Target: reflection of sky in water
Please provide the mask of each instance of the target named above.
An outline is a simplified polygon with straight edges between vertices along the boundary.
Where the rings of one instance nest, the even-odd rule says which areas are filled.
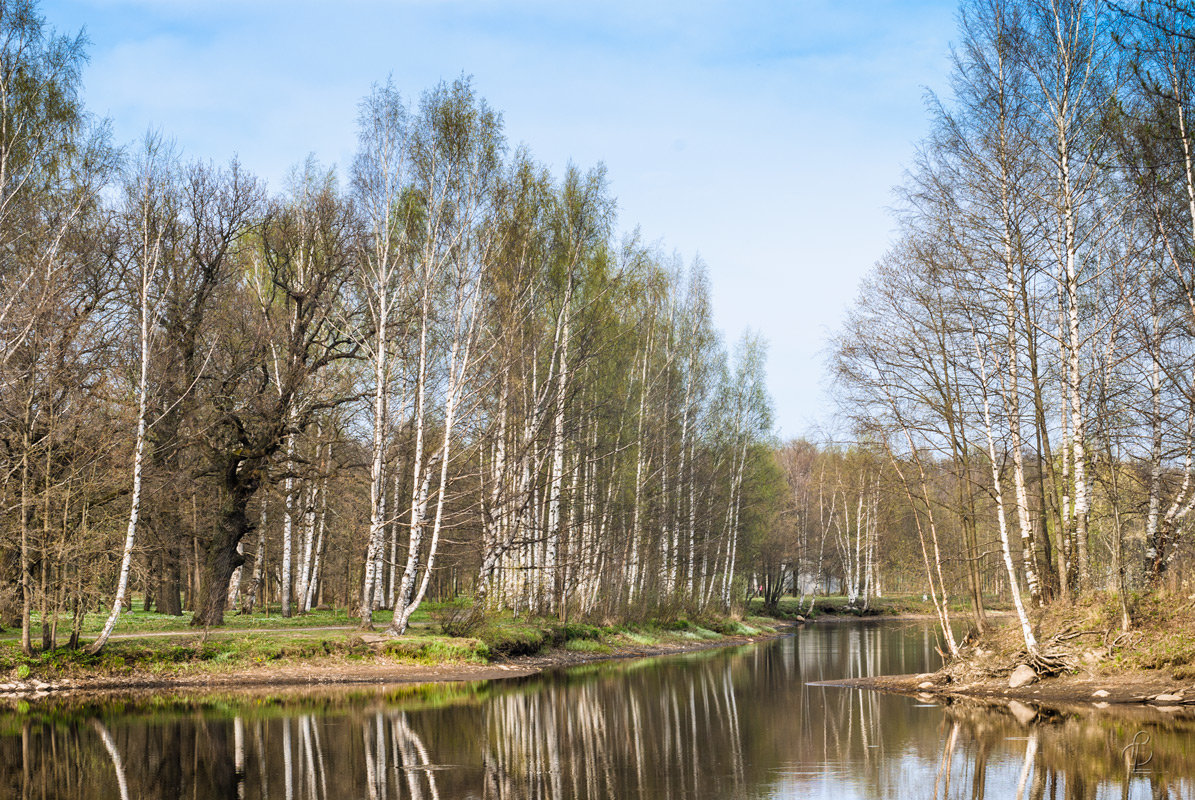
[[[310,695],[290,706],[258,701],[198,712],[166,711],[125,713],[0,715],[0,797],[77,798],[226,797],[295,800],[506,799],[609,798],[821,798],[828,800],[919,798],[1191,798],[1195,765],[1185,754],[1195,743],[1195,725],[1080,715],[1039,715],[1029,724],[1002,710],[950,705],[858,690],[806,684],[848,676],[926,671],[936,666],[935,639],[927,625],[891,622],[823,624],[771,643],[661,659],[598,664],[528,679]],[[1138,729],[1147,731],[1150,741],[1126,752]],[[1140,763],[1124,793],[1134,757]]]

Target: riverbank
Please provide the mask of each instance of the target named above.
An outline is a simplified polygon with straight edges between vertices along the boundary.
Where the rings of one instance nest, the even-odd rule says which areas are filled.
[[[885,619],[938,619],[933,603],[917,595],[895,595],[869,599],[865,606],[858,601],[852,603],[845,595],[817,596],[810,609],[808,598],[786,597],[779,600],[774,607],[768,608],[761,598],[752,598],[748,605],[749,612],[757,615],[798,622],[822,620]],[[998,618],[1010,613],[1006,605],[988,600],[987,615]],[[955,601],[950,608],[951,614],[961,618],[969,613],[969,607],[960,601]]]
[[[99,656],[89,656],[83,650],[61,648],[33,657],[21,656],[15,642],[0,643],[0,699],[16,703],[55,695],[156,690],[236,689],[366,684],[390,684],[486,680],[530,675],[549,669],[603,660],[665,655],[757,642],[785,634],[793,626],[791,622],[762,618],[706,618],[696,622],[684,619],[605,627],[540,619],[520,619],[507,616],[488,620],[469,636],[447,636],[424,629],[397,639],[372,632],[339,628],[225,631],[204,633],[142,631],[137,635],[112,641]]]
[[[1096,596],[1079,603],[1057,604],[1036,611],[1032,619],[1040,650],[1053,669],[1042,669],[1040,658],[1029,657],[1018,625],[997,625],[979,637],[969,637],[960,648],[960,657],[933,673],[855,678],[833,681],[830,685],[880,690],[916,696],[1069,706],[1082,705],[1099,709],[1110,706],[1147,705],[1170,714],[1195,715],[1195,606],[1189,598],[1148,597],[1135,599],[1130,608],[1132,625],[1127,632],[1119,628],[1119,607],[1114,597]]]

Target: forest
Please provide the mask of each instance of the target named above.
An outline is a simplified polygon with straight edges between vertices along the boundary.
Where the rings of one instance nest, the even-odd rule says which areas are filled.
[[[467,77],[440,83],[410,100],[389,80],[374,85],[359,103],[357,156],[342,170],[310,158],[295,167],[281,190],[267,186],[234,158],[222,164],[187,158],[163,131],[123,145],[83,102],[87,37],[50,30],[30,0],[0,2],[0,589],[0,624],[21,627],[24,652],[80,645],[81,620],[88,612],[111,612],[92,650],[98,652],[132,601],[207,628],[270,605],[287,618],[326,605],[348,608],[368,626],[375,610],[390,610],[386,631],[399,635],[424,600],[464,598],[472,609],[615,619],[686,609],[728,609],[741,592],[746,554],[783,489],[773,455],[763,341],[748,334],[728,353],[714,327],[705,267],[616,230],[616,206],[603,166],[552,171],[505,138],[502,118]]]
[[[1104,601],[1123,631],[1134,626],[1134,603],[1156,599],[1173,608],[1189,607],[1195,486],[1192,481],[1195,405],[1195,143],[1195,13],[1186,2],[1110,3],[1094,0],[967,0],[960,7],[949,94],[926,97],[931,126],[898,193],[898,230],[890,251],[875,265],[829,349],[844,442],[831,445],[794,441],[779,451],[790,490],[789,511],[765,562],[772,586],[791,585],[795,574],[834,584],[858,604],[898,586],[925,593],[941,623],[946,651],[956,656],[961,645],[949,622],[963,600],[965,620],[981,633],[990,625],[985,606],[995,597],[1017,613],[1023,649],[1050,664],[1036,624],[1045,607]]]
[[[604,166],[553,171],[505,137],[502,117],[464,76],[405,98],[391,79],[374,84],[358,105],[356,158],[342,170],[308,157],[276,192],[239,163],[188,159],[162,131],[122,145],[83,102],[87,39],[49,30],[30,0],[7,0],[0,18],[0,461],[0,624],[21,628],[25,653],[80,644],[85,614],[107,613],[98,650],[133,603],[208,629],[233,614],[346,608],[368,628],[385,609],[385,633],[402,635],[423,602],[458,602],[467,617],[497,612],[602,622],[742,611],[756,595],[771,612],[790,594],[806,616],[826,594],[865,614],[880,597],[919,595],[940,621],[945,653],[960,652],[959,618],[983,634],[995,608],[1015,611],[1025,651],[1049,666],[1037,621],[1049,606],[1104,601],[1127,631],[1142,599],[1185,602],[1191,591],[1195,387],[1195,11],[1176,1],[1121,4],[1090,0],[967,0],[960,5],[948,93],[926,95],[930,126],[897,192],[896,233],[827,346],[835,415],[831,433],[779,443],[772,429],[763,340],[749,333],[728,349],[714,324],[707,269],[621,228]]]

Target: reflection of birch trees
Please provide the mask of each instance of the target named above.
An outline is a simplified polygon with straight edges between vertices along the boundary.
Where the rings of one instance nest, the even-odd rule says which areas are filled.
[[[0,787],[13,795],[70,800],[149,797],[242,798],[249,800],[448,800],[459,797],[498,800],[601,800],[612,797],[847,797],[897,800],[909,797],[947,799],[1138,796],[1187,797],[1195,788],[1195,775],[1186,752],[1195,730],[1188,721],[1052,714],[961,703],[947,705],[854,689],[808,685],[841,676],[920,671],[933,664],[934,635],[927,626],[837,625],[773,645],[699,654],[669,663],[637,662],[469,691],[410,691],[394,698],[323,704],[319,712],[248,706],[236,715],[159,713],[85,723],[28,718],[0,732]]]
[[[701,664],[678,680],[664,685],[651,682],[612,702],[612,686],[604,679],[546,688],[531,694],[511,693],[495,698],[485,709],[487,740],[485,756],[485,798],[508,800],[519,798],[594,798],[620,796],[737,796],[746,786],[743,719],[737,701],[733,663]]]
[[[129,800],[128,786],[122,758],[110,733],[104,724],[95,718],[91,723],[99,735],[111,760],[120,794],[121,800]]]

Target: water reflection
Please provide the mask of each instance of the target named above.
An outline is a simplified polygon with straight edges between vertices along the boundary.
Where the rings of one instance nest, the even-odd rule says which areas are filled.
[[[954,705],[946,710],[943,724],[947,729],[940,786],[933,796],[944,798],[1012,797],[1039,800],[1043,798],[1195,798],[1195,767],[1189,754],[1195,741],[1195,725],[1189,720],[1166,719],[1166,713],[1140,709],[1112,717],[1087,710],[1040,714],[1028,721],[1026,712],[1035,713],[1020,703],[1002,710],[977,704]]]
[[[933,637],[925,627],[889,624],[825,625],[767,645],[655,660],[600,665],[519,681],[417,688],[401,687],[363,697],[308,696],[297,706],[258,701],[228,706],[227,710],[81,713],[63,710],[0,715],[0,798],[266,798],[289,800],[450,800],[546,800],[618,798],[1160,798],[1195,797],[1195,763],[1185,755],[1195,744],[1195,725],[1152,710],[1114,718],[1092,712],[1052,713],[1024,706],[950,705],[807,683],[854,675],[924,671],[936,662]]]

